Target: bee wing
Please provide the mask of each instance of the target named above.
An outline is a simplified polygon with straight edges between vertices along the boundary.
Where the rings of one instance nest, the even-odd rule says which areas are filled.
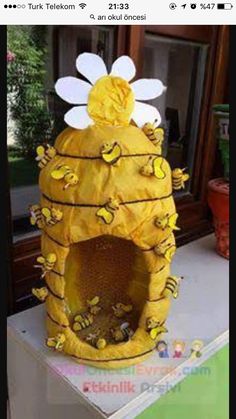
[[[33,214],[30,218],[30,221],[31,225],[35,225],[36,224],[36,220],[34,215]]]
[[[183,181],[187,181],[190,177],[189,174],[185,173],[184,175],[183,173]]]
[[[164,129],[162,128],[155,128],[155,134],[158,139],[158,140],[163,141],[164,137]]]
[[[96,213],[96,215],[102,219],[106,224],[111,224],[111,222],[112,222],[114,218],[114,214],[106,209],[105,207],[101,207]]]
[[[51,217],[51,210],[49,208],[45,207],[44,206],[41,210],[41,212],[44,216],[46,219],[50,219]]]
[[[173,222],[171,223],[175,224],[178,218],[178,214],[176,213],[175,213],[169,216],[169,222]]]
[[[50,263],[55,263],[57,258],[56,255],[57,254],[51,253],[47,255],[47,261]]]
[[[94,306],[98,304],[100,300],[101,299],[97,296],[96,296],[91,300],[87,300],[87,304],[90,306]]]
[[[79,322],[83,321],[83,318],[81,314],[79,314],[74,317],[74,322]]]
[[[39,157],[43,157],[45,153],[45,148],[42,146],[38,146],[36,149],[37,156]]]
[[[116,143],[115,143],[108,152],[102,152],[102,158],[108,163],[112,164],[116,162],[119,158],[121,154],[121,150],[120,146]]]
[[[56,169],[51,172],[51,177],[56,180],[59,180],[64,178],[65,174],[65,169],[64,171],[61,167],[60,169]]]
[[[123,330],[129,327],[129,323],[127,322],[123,322],[125,323],[121,324],[120,329]]]
[[[176,249],[176,247],[174,246],[170,246],[165,252],[164,257],[165,255],[166,260],[170,263],[172,259],[173,255],[174,256]]]
[[[55,348],[56,345],[55,338],[48,338],[46,341],[46,345],[51,348]]]
[[[45,258],[41,256],[40,256],[36,259],[37,261],[38,262],[41,264],[45,263]]]
[[[132,311],[132,305],[125,305],[122,307],[125,312],[130,313],[128,312]]]
[[[57,179],[61,179],[65,176],[69,169],[69,167],[64,165],[57,167],[57,169],[53,170],[51,174],[52,177],[57,180]]]
[[[151,329],[150,333],[150,337],[154,340],[156,337],[158,332],[158,328],[155,328]]]
[[[180,230],[179,227],[176,226],[176,223],[179,215],[176,213],[174,214],[173,214],[170,216],[169,217],[168,223],[171,228],[176,230],[176,229]]]
[[[40,300],[43,301],[45,300],[48,294],[47,288],[45,287],[43,287],[38,289],[36,288],[32,288],[32,294]]]
[[[176,299],[177,299],[177,298],[179,294],[178,290],[176,290],[173,294],[173,298]]]
[[[153,164],[154,173],[155,175],[158,179],[162,179],[165,178],[166,175],[162,168],[163,160],[163,158],[162,157],[158,157],[154,159],[152,164]]]
[[[38,289],[36,288],[32,288],[32,294],[37,297],[38,297]]]

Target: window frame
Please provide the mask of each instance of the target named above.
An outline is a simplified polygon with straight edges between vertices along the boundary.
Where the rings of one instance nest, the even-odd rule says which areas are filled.
[[[215,159],[211,157],[216,155],[217,145],[215,131],[214,116],[212,110],[213,105],[217,103],[224,103],[226,97],[228,61],[229,57],[229,27],[225,25],[220,26],[214,25],[179,26],[149,25],[144,26],[133,26],[129,27],[129,46],[127,53],[131,56],[135,63],[137,68],[137,78],[142,77],[142,69],[145,31],[158,35],[170,37],[177,39],[205,43],[209,45],[209,51],[206,66],[204,86],[204,93],[202,99],[199,123],[199,128],[194,161],[192,179],[191,192],[175,199],[181,231],[176,234],[178,244],[181,245],[207,234],[213,231],[213,229],[207,202],[207,185],[215,169]]]

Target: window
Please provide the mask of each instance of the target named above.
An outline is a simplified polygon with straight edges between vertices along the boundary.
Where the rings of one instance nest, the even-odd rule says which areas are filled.
[[[32,26],[26,27],[10,26],[8,30],[9,51],[12,55],[12,60],[9,64],[13,70],[9,72],[8,84],[12,91],[8,93],[8,101],[13,102],[15,97],[14,76],[20,69],[25,69],[30,73],[30,77],[23,79],[24,84],[19,93],[22,101],[29,100],[29,109],[14,108],[13,113],[8,111],[8,152],[10,183],[11,209],[14,228],[14,241],[20,240],[30,234],[39,234],[37,229],[29,224],[29,204],[39,203],[40,195],[38,185],[38,178],[39,172],[36,161],[31,149],[22,155],[22,147],[24,136],[19,144],[18,138],[19,126],[21,135],[24,127],[26,143],[27,139],[26,130],[30,131],[33,126],[33,135],[41,130],[40,121],[37,120],[39,108],[33,108],[28,94],[34,94],[34,84],[43,81],[32,72],[37,68],[37,53],[40,53],[40,46],[46,48],[47,53],[40,56],[43,66],[39,69],[45,72],[43,89],[41,97],[45,102],[45,115],[40,114],[42,119],[50,113],[51,119],[45,127],[40,143],[54,141],[55,137],[66,127],[64,123],[63,116],[68,106],[54,92],[54,83],[57,78],[69,75],[76,75],[75,59],[81,52],[90,51],[102,56],[109,67],[112,63],[114,55],[116,39],[116,28],[112,26],[108,27],[84,26],[48,26],[36,28]],[[36,33],[41,37],[43,33],[44,46],[36,41],[34,48],[30,45]],[[21,47],[30,53],[25,57],[18,51]],[[25,109],[29,114],[27,124]],[[36,62],[31,62],[33,56]],[[31,91],[29,92],[29,82]]]
[[[162,125],[165,129],[165,139],[163,149],[163,153],[173,169],[177,167],[186,168],[191,177],[193,173],[193,168],[196,145],[201,104],[205,74],[208,46],[203,44],[196,43],[189,41],[185,41],[157,35],[146,32],[144,44],[144,55],[143,76],[149,78],[155,77],[160,79],[168,88],[165,94],[150,103],[158,108],[162,116]],[[190,183],[189,181],[184,192],[188,192],[190,188]]]
[[[154,26],[131,26],[129,34],[129,53],[135,61],[138,69],[138,77],[151,76],[162,77],[169,87],[165,95],[153,102],[161,108],[163,125],[166,129],[165,150],[172,166],[187,167],[192,178],[184,192],[175,194],[175,200],[179,217],[178,223],[182,229],[177,235],[177,242],[181,244],[212,231],[212,225],[209,219],[207,200],[207,183],[215,169],[216,143],[214,121],[212,110],[213,104],[226,102],[228,59],[229,31],[228,26],[173,26],[158,25]],[[183,83],[183,72],[186,79]]]

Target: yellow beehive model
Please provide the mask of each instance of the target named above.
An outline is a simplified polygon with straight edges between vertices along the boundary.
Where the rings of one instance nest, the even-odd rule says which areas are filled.
[[[76,59],[77,70],[90,81],[88,82],[72,77],[60,78],[56,84],[56,93],[73,106],[64,118],[69,126],[57,138],[54,147],[48,145],[37,148],[37,158],[40,169],[41,204],[31,206],[31,222],[42,230],[41,255],[37,260],[36,265],[45,281],[45,287],[33,290],[33,294],[46,303],[48,340],[47,346],[72,356],[80,362],[103,368],[122,368],[144,360],[155,351],[156,344],[167,331],[165,324],[172,296],[176,296],[180,279],[170,275],[170,264],[176,249],[173,231],[178,229],[176,211],[172,195],[173,188],[180,189],[189,176],[180,168],[172,172],[161,152],[164,131],[159,127],[161,120],[159,112],[153,106],[140,102],[160,96],[166,90],[161,81],[156,79],[141,79],[129,84],[135,75],[135,68],[131,59],[125,55],[116,60],[109,75],[101,58],[93,54],[83,53]]]

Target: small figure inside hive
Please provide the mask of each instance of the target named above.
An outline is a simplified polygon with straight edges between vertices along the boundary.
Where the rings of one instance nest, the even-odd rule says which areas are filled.
[[[86,341],[98,349],[104,349],[106,347],[107,343],[105,339],[101,337],[100,336],[101,332],[100,329],[94,333],[88,333],[90,334],[86,337]]]
[[[125,322],[113,329],[111,329],[111,334],[115,342],[121,342],[129,340],[132,336],[133,336],[134,332],[130,327],[130,324],[127,322]]]

